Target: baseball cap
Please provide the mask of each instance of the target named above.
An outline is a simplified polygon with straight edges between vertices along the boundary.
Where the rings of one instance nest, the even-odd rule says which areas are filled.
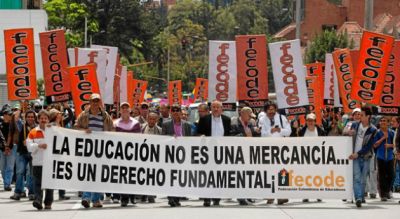
[[[99,99],[100,101],[101,98],[99,94],[97,93],[92,93],[90,97],[90,100]]]
[[[312,119],[310,120],[316,120],[316,115],[313,113],[311,113],[306,116],[306,120]]]
[[[127,106],[130,108],[130,104],[127,102],[122,102],[120,105],[120,107]]]
[[[240,112],[250,112],[251,113],[250,116],[252,117],[256,117],[251,108],[249,107],[243,107]]]
[[[361,109],[359,108],[355,108],[354,110],[353,108],[352,114],[357,113],[355,112],[360,112],[361,114]]]

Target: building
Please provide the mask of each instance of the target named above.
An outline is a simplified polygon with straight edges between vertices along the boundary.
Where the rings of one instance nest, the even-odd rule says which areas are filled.
[[[347,21],[352,23],[346,23],[353,27],[356,22],[360,27],[364,27],[365,4],[365,0],[343,0],[339,5],[326,0],[303,0],[301,8],[302,19],[301,24],[301,42],[304,47],[308,42],[313,39],[315,35],[326,29],[333,29],[337,30],[343,26]],[[384,14],[389,14],[393,16],[397,16],[400,15],[400,0],[374,0],[374,18],[375,18]],[[295,38],[296,26],[294,22],[285,27],[273,36],[276,38],[282,38],[290,40]]]
[[[43,8],[43,4],[42,0],[0,0],[0,9],[41,9]]]

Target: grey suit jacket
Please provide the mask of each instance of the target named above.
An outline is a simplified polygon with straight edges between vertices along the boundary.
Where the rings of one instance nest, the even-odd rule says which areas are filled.
[[[164,122],[162,126],[162,135],[168,135],[172,136],[176,133],[174,133],[174,128],[173,121],[172,119]],[[192,132],[191,125],[189,122],[182,120],[182,135],[185,136],[192,136]]]

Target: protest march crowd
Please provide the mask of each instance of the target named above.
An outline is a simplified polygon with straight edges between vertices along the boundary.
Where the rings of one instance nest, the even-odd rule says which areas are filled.
[[[364,31],[360,49],[354,53],[348,49],[339,49],[326,54],[325,62],[303,64],[299,40],[283,41],[266,44],[266,35],[246,35],[236,36],[235,41],[209,41],[209,79],[197,78],[194,94],[196,102],[200,102],[195,122],[188,119],[190,111],[182,102],[182,84],[180,80],[168,82],[168,103],[151,104],[143,100],[148,82],[134,79],[133,73],[119,63],[118,48],[93,44],[90,48],[66,48],[64,30],[55,30],[39,33],[43,70],[45,94],[49,104],[28,102],[37,98],[34,40],[33,28],[4,30],[7,79],[8,79],[8,101],[20,101],[15,105],[4,105],[1,111],[2,117],[0,125],[1,171],[5,191],[11,191],[10,199],[17,200],[29,198],[36,209],[51,209],[54,197],[53,190],[41,185],[47,165],[43,161],[51,147],[45,139],[45,130],[52,126],[79,130],[89,136],[102,132],[118,132],[173,136],[192,136],[265,138],[265,142],[273,138],[340,136],[352,137],[352,153],[345,156],[349,159],[333,160],[341,163],[343,170],[352,161],[353,185],[354,197],[352,201],[360,208],[368,196],[372,199],[379,198],[383,202],[393,198],[393,192],[400,192],[400,159],[399,104],[400,92],[399,88],[400,72],[399,66],[400,56],[400,43],[390,36]],[[154,203],[156,196],[141,194],[115,194],[81,191],[81,203],[84,208],[101,208],[104,200],[112,200],[124,207],[137,201]],[[270,54],[276,93],[276,103],[269,98],[268,85],[267,47]],[[205,207],[220,205],[220,198],[201,197]],[[168,196],[168,204],[172,207],[180,206],[185,197]],[[276,202],[280,205],[289,202],[281,196],[266,197],[268,205],[274,203],[274,197],[280,197]],[[241,197],[237,200],[240,205],[247,205],[254,200]],[[70,199],[61,188],[58,197],[62,200]],[[236,116],[227,116],[225,111],[238,112]],[[281,174],[281,184],[287,183]],[[14,192],[11,186],[15,183]]]
[[[276,104],[269,102],[264,106],[264,110],[256,115],[250,107],[240,108],[239,115],[230,118],[223,113],[222,102],[201,103],[198,107],[198,113],[199,119],[193,123],[188,121],[188,108],[177,104],[166,104],[154,105],[146,102],[133,106],[126,102],[120,103],[120,111],[117,115],[113,109],[109,113],[104,109],[100,94],[93,93],[90,97],[90,103],[80,115],[75,115],[67,103],[60,103],[43,106],[25,101],[13,106],[6,105],[2,107],[2,113],[0,140],[1,152],[1,172],[4,184],[4,190],[11,192],[10,199],[17,200],[28,198],[33,201],[33,206],[38,209],[51,209],[53,201],[53,190],[47,189],[43,191],[41,185],[42,177],[43,153],[49,147],[44,141],[44,132],[47,127],[56,126],[81,130],[87,133],[94,131],[102,131],[140,133],[155,135],[186,136],[210,136],[267,137],[338,136],[353,136],[353,153],[348,155],[353,161],[353,179],[354,199],[357,207],[361,207],[368,195],[371,199],[380,198],[383,202],[393,198],[393,192],[400,192],[400,133],[398,129],[400,121],[400,116],[376,116],[371,107],[364,106],[353,110],[350,114],[328,108],[323,109],[322,125],[316,125],[316,117],[313,112],[306,115],[304,125],[297,116],[291,119],[279,113]],[[104,194],[84,191],[79,193],[82,198],[82,206],[89,208],[91,202],[93,208],[103,207],[102,200],[111,200],[115,203],[120,203],[122,207],[127,206],[130,201],[133,205],[138,201],[155,203],[155,196],[128,194]],[[168,197],[168,204],[172,207],[180,206],[184,197]],[[220,199],[204,199],[204,206],[219,205]],[[69,200],[64,190],[59,190],[59,200]],[[239,205],[248,205],[253,199],[238,199]],[[288,199],[278,199],[276,203],[280,205],[289,201]],[[267,204],[272,204],[275,199],[267,199]],[[10,186],[15,183],[14,192]],[[307,198],[302,202],[308,202]]]

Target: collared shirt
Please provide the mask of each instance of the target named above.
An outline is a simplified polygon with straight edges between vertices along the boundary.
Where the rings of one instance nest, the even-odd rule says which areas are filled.
[[[182,124],[181,122],[177,123],[173,122],[174,128],[174,134],[177,136],[182,136]]]
[[[222,120],[221,116],[217,117],[215,117],[212,115],[211,114],[212,119],[211,121],[212,125],[211,130],[211,136],[219,137],[224,136],[224,129]]]
[[[355,152],[357,152],[361,150],[362,149],[362,145],[365,133],[369,126],[364,127],[362,124],[363,123],[360,123],[357,134],[356,138],[355,147]]]
[[[316,129],[315,127],[313,131],[311,131],[307,128],[305,132],[304,137],[317,137],[318,135],[317,127]]]

